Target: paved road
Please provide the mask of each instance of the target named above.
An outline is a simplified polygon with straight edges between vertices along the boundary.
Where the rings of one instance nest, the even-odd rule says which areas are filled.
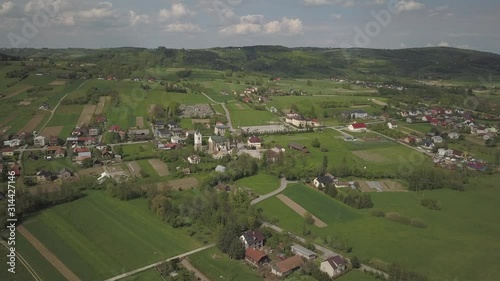
[[[113,281],[122,279],[136,274],[147,270],[155,267],[156,266],[161,265],[163,262],[168,261],[175,259],[180,259],[182,258],[190,255],[210,248],[215,246],[215,244],[210,244],[203,247],[184,253],[170,258],[164,261],[160,261],[156,263],[145,266],[129,272],[104,280],[107,281]]]
[[[297,181],[289,181],[284,178],[281,178],[280,183],[280,187],[276,190],[270,193],[263,195],[259,196],[259,197],[251,201],[251,205],[254,205],[260,202],[278,194],[285,190],[285,189],[289,183],[297,183]]]
[[[204,93],[202,92],[203,95],[211,101],[216,104],[217,104],[221,105],[224,111],[225,111],[226,117],[228,121],[228,126],[229,126],[231,131],[234,131],[232,124],[230,113],[225,103],[221,103],[214,100],[210,97]]]
[[[41,128],[39,132],[43,132],[41,131],[45,128],[52,118],[57,109],[61,103],[70,93],[69,93],[62,97],[54,108],[55,109],[51,110],[51,115],[49,119],[47,121]],[[87,80],[78,86],[78,88],[71,92],[72,93],[78,90],[85,84],[90,80]]]

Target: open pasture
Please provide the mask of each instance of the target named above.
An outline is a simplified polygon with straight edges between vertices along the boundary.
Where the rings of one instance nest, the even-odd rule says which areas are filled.
[[[352,153],[357,156],[366,161],[371,162],[375,162],[382,163],[387,161],[389,160],[379,153],[375,151],[369,151],[371,152],[363,151],[353,151]]]
[[[50,122],[46,125],[50,127],[59,126],[65,127],[60,131],[59,137],[64,138],[70,135],[71,132],[76,126],[84,107],[83,105],[60,105],[57,109]]]
[[[257,175],[241,179],[235,182],[235,185],[238,187],[250,188],[254,192],[261,195],[269,193],[275,190],[279,187],[280,183],[278,178],[269,174],[259,173]]]
[[[66,85],[67,81],[68,80],[57,79],[48,84],[50,86],[62,86]]]
[[[231,114],[232,123],[234,127],[247,126],[251,126],[266,125],[270,122],[274,122],[279,121],[278,117],[270,112],[266,110],[256,110],[245,104],[239,103],[229,103],[226,105]]]
[[[96,109],[96,105],[84,105],[84,107],[79,118],[77,122],[77,126],[88,125],[89,125],[92,119],[93,114]]]
[[[45,127],[40,133],[40,135],[45,136],[43,137],[49,138],[52,136],[59,136],[60,133],[64,127],[65,126],[55,126],[51,127]],[[48,139],[45,140],[48,141]]]
[[[280,194],[276,196],[276,197],[293,210],[301,216],[305,218],[306,214],[308,213],[307,210],[295,202],[285,195],[284,194]],[[320,228],[322,228],[328,226],[328,225],[313,215],[312,217],[314,221],[314,225]]]
[[[94,113],[97,115],[102,114],[103,111],[105,107],[106,103],[110,98],[105,96],[104,97],[100,97],[100,98]]]
[[[24,132],[28,132],[32,133],[38,126],[43,120],[47,115],[47,114],[43,112],[39,112],[31,118],[31,120],[22,127],[18,133]]]
[[[148,208],[146,200],[140,199],[124,202],[112,198],[104,192],[94,191],[88,193],[86,197],[71,203],[60,205],[43,211],[24,223],[25,227],[82,280],[101,280],[177,255],[196,248],[201,245],[185,234],[182,230],[173,228],[154,215]]]

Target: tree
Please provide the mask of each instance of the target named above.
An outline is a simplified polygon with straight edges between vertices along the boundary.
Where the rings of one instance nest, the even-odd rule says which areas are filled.
[[[307,212],[304,215],[304,219],[305,223],[309,224],[310,225],[314,224],[315,221],[311,213]]]
[[[316,148],[319,148],[321,145],[318,139],[316,138],[314,138],[311,143],[311,147],[312,146]]]
[[[88,159],[84,159],[82,162],[82,166],[85,168],[92,168],[93,166],[93,159],[91,158],[86,158]]]
[[[322,168],[322,174],[323,174],[327,171],[328,167],[328,158],[325,154],[323,157]]]
[[[357,256],[353,256],[355,257],[352,257],[350,261],[354,269],[355,268],[360,268],[361,265],[359,259],[358,260]]]
[[[307,80],[307,84],[306,82],[307,86],[312,86],[312,82],[309,80]]]
[[[115,154],[118,155],[123,156],[123,149],[122,145],[119,145],[115,147]]]

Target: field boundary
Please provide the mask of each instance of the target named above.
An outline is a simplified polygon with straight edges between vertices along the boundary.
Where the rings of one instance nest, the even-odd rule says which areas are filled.
[[[17,227],[18,232],[25,237],[42,256],[46,258],[48,262],[62,274],[67,280],[72,281],[80,281],[82,280],[78,277],[68,268],[49,250],[34,236],[22,225]]]
[[[276,197],[286,205],[289,207],[301,216],[305,218],[305,215],[308,211],[304,209],[304,208],[284,194],[280,194],[276,196]],[[313,215],[312,216],[314,220],[314,225],[320,228],[323,228],[329,226],[324,222],[322,221],[318,218]]]

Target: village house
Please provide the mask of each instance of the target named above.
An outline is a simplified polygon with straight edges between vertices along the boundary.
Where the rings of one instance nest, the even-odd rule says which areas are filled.
[[[37,147],[41,147],[45,146],[45,137],[43,136],[38,136],[34,138],[34,146]]]
[[[296,255],[295,256],[288,258],[285,260],[279,262],[272,266],[271,270],[272,274],[273,274],[279,277],[287,276],[295,270],[303,266],[304,262],[300,256]]]
[[[326,273],[332,278],[342,273],[346,270],[346,266],[345,262],[341,256],[337,255],[328,258],[320,264],[320,269],[321,271]]]
[[[187,158],[187,159],[190,164],[199,164],[201,161],[201,157],[197,155],[192,155]]]
[[[15,147],[16,147],[20,146],[22,141],[19,139],[15,138],[7,141],[4,141],[4,146]]]
[[[78,137],[77,139],[77,143],[81,145],[88,146],[89,146],[93,145],[97,143],[97,139],[94,137]]]
[[[165,129],[166,123],[165,121],[161,120],[156,120],[154,123],[154,129],[161,130],[161,129]]]
[[[43,170],[36,172],[36,181],[39,183],[44,183],[51,182],[53,177],[52,173],[44,170]]]
[[[64,168],[60,170],[58,176],[59,178],[65,180],[73,178],[74,175],[72,171],[67,168]]]
[[[366,132],[367,128],[366,124],[364,123],[354,123],[348,126],[348,130],[352,132]]]
[[[316,177],[313,181],[313,183],[316,188],[320,188],[321,187],[323,188],[334,183],[334,178],[329,176],[318,176],[320,177]]]
[[[365,111],[360,109],[356,109],[356,110],[349,111],[342,113],[345,116],[350,118],[351,119],[364,119],[368,118],[368,113]]]
[[[244,245],[245,249],[249,248],[260,249],[262,248],[264,244],[265,238],[262,233],[258,230],[253,230],[251,231],[247,231],[243,233],[240,237],[240,242],[241,240]]]
[[[292,142],[293,143],[289,143],[289,148],[300,151],[301,152],[305,153],[309,153],[309,151],[307,147],[298,143]]]
[[[113,125],[108,128],[108,132],[112,132],[119,133],[117,132],[121,131],[121,127],[117,125]]]
[[[49,156],[50,157],[59,158],[64,158],[65,156],[65,151],[63,147],[59,146],[48,146],[47,149],[47,160]]]
[[[316,258],[317,257],[316,253],[298,244],[295,244],[291,246],[291,252],[304,258],[308,260],[311,260]]]
[[[7,157],[12,157],[14,156],[15,148],[11,147],[5,147],[7,148],[3,148],[1,149],[2,155],[2,156]]]
[[[128,133],[129,136],[132,140],[137,141],[146,140],[150,139],[150,130],[148,129],[130,129]]]
[[[460,138],[460,134],[455,132],[452,132],[448,134],[448,138],[453,139],[458,139]]]
[[[266,254],[262,252],[255,249],[249,247],[249,248],[246,249],[245,254],[245,261],[246,261],[252,265],[258,267],[262,266],[261,265],[269,260]]]
[[[171,139],[171,143],[178,144],[185,143],[186,139],[186,138],[178,136],[172,136]]]
[[[51,136],[49,139],[49,145],[52,146],[57,146],[59,143],[59,138],[56,136]]]
[[[218,136],[224,136],[228,128],[227,126],[220,122],[219,122],[215,125],[214,130],[214,134]]]
[[[158,149],[165,150],[169,150],[178,149],[176,148],[180,147],[180,144],[170,143],[158,143],[157,146]]]
[[[229,140],[222,136],[210,136],[208,142],[208,151],[210,154],[219,155],[223,156],[229,153],[230,149],[231,149]]]
[[[392,121],[390,122],[388,122],[387,125],[389,129],[396,129],[398,127],[397,123],[396,123]]]
[[[226,171],[226,167],[222,166],[223,165],[218,165],[215,169],[216,172],[220,173],[224,173]]]
[[[100,132],[100,129],[95,127],[91,128],[88,131],[89,135],[92,136],[98,136]]]
[[[77,155],[77,161],[81,161],[85,159],[90,158],[92,157],[90,149],[85,147],[74,148],[74,153],[78,154]]]
[[[251,136],[253,137],[249,137],[247,141],[247,147],[251,148],[260,149],[262,148],[262,139],[259,138],[255,136]]]

